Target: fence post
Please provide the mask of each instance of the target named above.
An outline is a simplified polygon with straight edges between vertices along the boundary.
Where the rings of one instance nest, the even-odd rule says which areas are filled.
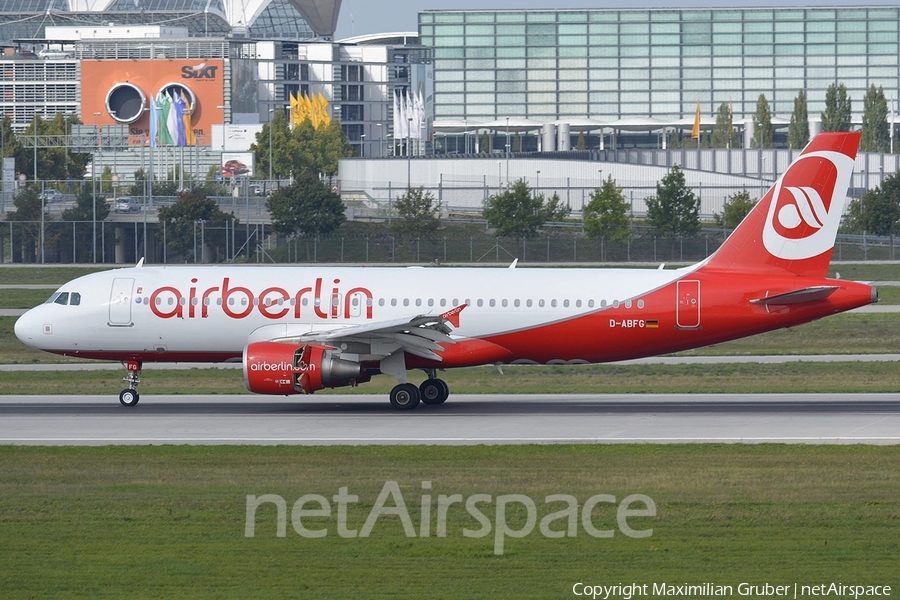
[[[369,261],[369,239],[367,235],[365,238],[365,259],[368,264]]]

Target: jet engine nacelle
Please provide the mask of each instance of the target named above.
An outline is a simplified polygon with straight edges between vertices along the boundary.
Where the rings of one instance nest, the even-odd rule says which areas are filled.
[[[243,370],[246,387],[252,392],[263,394],[286,395],[302,393],[307,394],[326,387],[338,387],[368,380],[359,363],[342,359],[336,356],[333,349],[312,344],[299,346],[295,344],[272,342],[254,342],[246,346],[243,353]]]

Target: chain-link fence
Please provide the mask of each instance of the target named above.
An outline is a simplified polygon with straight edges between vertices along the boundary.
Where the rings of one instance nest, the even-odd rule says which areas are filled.
[[[553,228],[532,239],[497,238],[489,233],[465,234],[457,232],[437,233],[423,237],[394,235],[388,230],[379,233],[312,237],[277,237],[265,223],[241,223],[213,228],[200,221],[194,223],[192,239],[173,249],[165,223],[65,221],[35,222],[8,221],[0,224],[0,263],[82,263],[133,264],[143,257],[147,263],[163,264],[248,262],[253,263],[439,264],[504,264],[516,259],[525,264],[560,263],[694,262],[709,257],[722,243],[729,232],[708,228],[696,237],[667,239],[656,237],[649,228],[634,228],[624,242],[588,237],[577,228]],[[892,238],[840,235],[833,254],[833,260],[895,260],[894,244]]]

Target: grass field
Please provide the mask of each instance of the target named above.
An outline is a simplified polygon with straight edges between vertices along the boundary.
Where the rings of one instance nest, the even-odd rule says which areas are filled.
[[[777,446],[630,446],[376,447],[155,447],[43,448],[0,447],[0,597],[7,599],[48,598],[189,598],[540,599],[573,597],[572,585],[625,583],[810,584],[830,583],[900,586],[897,558],[900,552],[900,447]],[[525,505],[511,502],[504,519],[495,514],[499,495],[522,494],[535,502],[536,523],[567,504],[544,502],[551,493],[574,496],[580,509],[591,495],[611,494],[616,503],[599,503],[589,516],[593,528],[614,530],[612,539],[588,536],[580,513],[574,524],[575,537],[545,538],[537,524],[524,538],[503,537],[503,555],[495,554],[497,523],[527,531]],[[407,538],[399,515],[384,514],[377,519],[368,537],[338,536],[336,495],[343,486],[360,501],[347,503],[346,528],[360,532],[387,481],[396,481],[416,536]],[[492,527],[487,537],[465,537],[462,531],[484,529],[461,502],[450,506],[446,515],[446,537],[437,537],[437,496],[487,494],[491,499],[477,505]],[[616,504],[631,494],[644,494],[656,505],[656,516],[631,517],[626,524],[637,530],[653,529],[650,538],[625,537],[616,519]],[[330,517],[305,516],[300,524],[312,530],[325,529],[325,538],[301,537],[292,525],[291,507],[303,494],[319,494],[330,504]],[[262,504],[256,513],[254,537],[245,537],[247,495],[278,494],[286,503],[286,536],[277,537],[275,504]],[[422,495],[431,509],[428,536],[421,536]],[[569,520],[556,518],[548,530],[565,531]],[[397,507],[395,495],[381,505]]]
[[[450,386],[452,394],[537,394],[708,393],[847,393],[864,392],[877,393],[900,392],[900,371],[894,362],[864,363],[855,362],[821,363],[798,362],[782,364],[657,365],[620,366],[616,365],[566,366],[506,366],[502,375],[491,366],[449,370],[439,374]],[[76,394],[107,394],[112,402],[123,387],[124,369],[114,370],[38,373],[22,371],[3,372],[0,376],[0,395],[17,394],[61,395]],[[152,394],[248,394],[240,370],[192,369],[188,370],[144,370],[139,388],[144,402],[151,402]],[[386,399],[396,380],[388,376],[377,376],[370,382],[355,388],[347,387],[319,391],[311,398],[297,397],[297,402],[312,402],[328,394],[380,394]],[[419,383],[425,378],[421,371],[410,371],[410,382]]]

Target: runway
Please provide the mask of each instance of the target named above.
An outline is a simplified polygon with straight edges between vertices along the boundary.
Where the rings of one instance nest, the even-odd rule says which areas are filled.
[[[162,444],[247,444],[258,445],[411,444],[452,445],[538,443],[761,443],[900,444],[900,394],[743,394],[739,395],[455,395],[440,407],[422,405],[412,412],[396,412],[381,395],[325,395],[279,399],[255,396],[144,396],[137,407],[124,409],[113,396],[0,396],[0,444],[53,445]]]

